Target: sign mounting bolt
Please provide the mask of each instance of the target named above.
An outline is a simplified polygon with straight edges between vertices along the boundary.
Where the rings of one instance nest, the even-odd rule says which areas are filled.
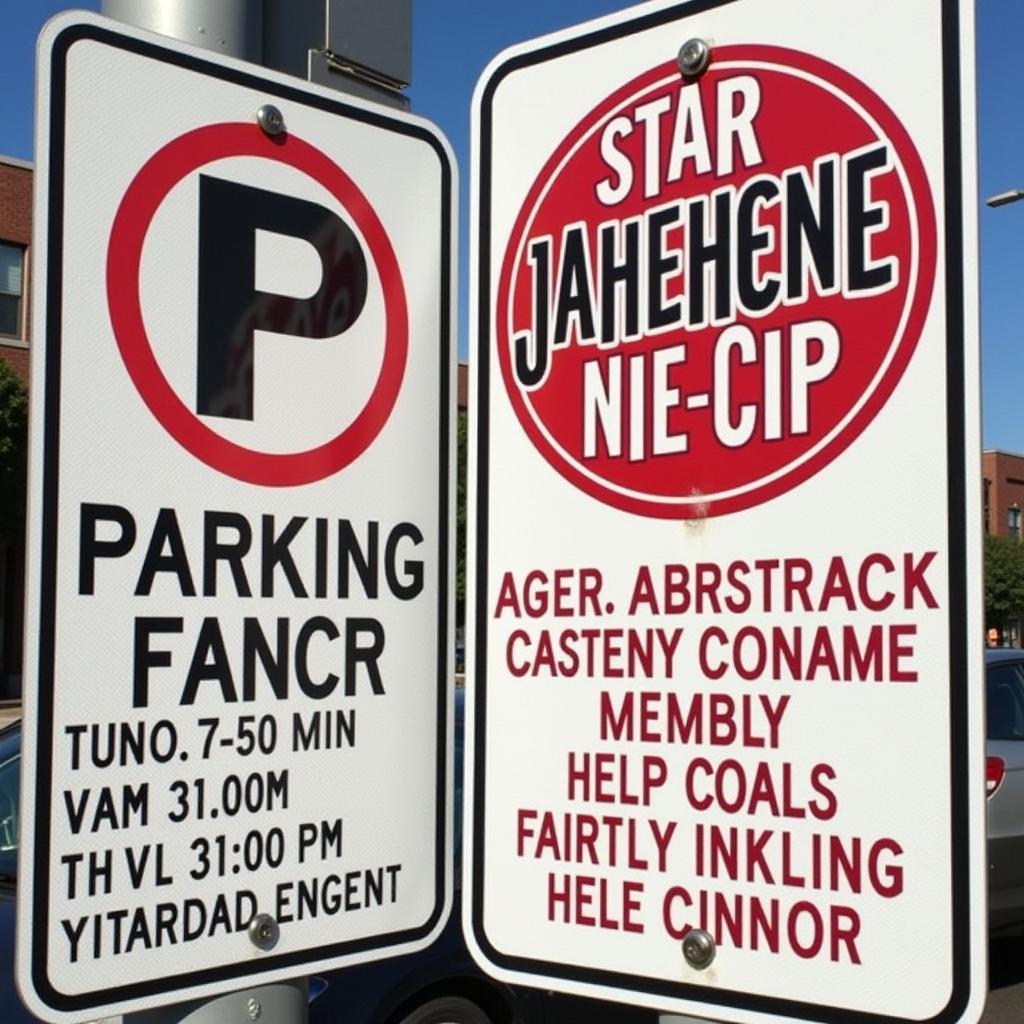
[[[710,47],[704,39],[694,37],[688,40],[683,44],[678,53],[677,60],[678,66],[685,77],[697,77],[705,71],[710,61]]]
[[[258,1000],[254,998],[249,998],[247,1006],[247,1010],[250,1020],[255,1021],[261,1016],[262,1008]]]
[[[261,106],[257,112],[257,121],[264,132],[270,136],[277,136],[285,131],[284,117],[279,108],[269,103]]]
[[[252,920],[248,928],[248,932],[251,942],[258,948],[266,951],[272,949],[276,944],[280,935],[279,927],[275,919],[266,914],[258,914]]]
[[[706,930],[697,928],[689,931],[682,942],[682,950],[685,959],[690,966],[698,970],[703,970],[710,966],[716,956],[716,947],[713,937]]]

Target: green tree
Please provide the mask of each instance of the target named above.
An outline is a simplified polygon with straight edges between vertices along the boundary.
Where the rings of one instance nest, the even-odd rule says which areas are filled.
[[[27,415],[28,405],[26,389],[9,364],[0,359],[0,545],[18,543],[24,535],[27,461]]]
[[[1014,620],[1019,619],[1024,611],[1024,545],[1015,539],[988,534],[985,539],[984,557],[985,583],[985,622],[987,628],[999,628]]]

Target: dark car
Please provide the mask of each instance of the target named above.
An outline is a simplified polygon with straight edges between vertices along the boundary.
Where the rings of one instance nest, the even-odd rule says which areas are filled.
[[[987,748],[986,771],[988,856],[989,866],[989,927],[992,932],[1024,931],[1024,649],[988,649],[986,655]]]
[[[0,976],[0,1013],[5,1024],[36,1024],[36,1018],[27,1012],[16,993],[14,982],[14,962],[17,860],[17,847],[19,828],[20,741],[21,737],[20,722],[15,722],[0,729],[0,964],[8,965]]]

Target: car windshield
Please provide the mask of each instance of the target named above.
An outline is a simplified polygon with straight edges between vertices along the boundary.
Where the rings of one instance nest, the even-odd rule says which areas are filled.
[[[20,818],[19,809],[20,751],[20,723],[15,723],[0,729],[0,879],[15,879],[17,871],[17,854]]]
[[[1024,662],[1011,662],[1003,664],[990,664],[987,669],[987,736],[989,740],[1024,740]]]
[[[17,870],[19,774],[20,758],[14,757],[0,765],[0,878],[15,878]]]

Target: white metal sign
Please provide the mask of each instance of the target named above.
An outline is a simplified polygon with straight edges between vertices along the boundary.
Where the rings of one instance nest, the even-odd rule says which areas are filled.
[[[975,1020],[985,993],[979,465],[972,5],[933,0],[871,6],[781,0],[653,3],[506,51],[484,72],[474,102],[473,469],[469,670],[466,931],[479,963],[499,978],[724,1020]]]
[[[192,998],[422,948],[440,931],[450,905],[450,558],[454,164],[447,144],[431,124],[77,13],[49,23],[40,43],[28,631],[18,972],[22,996],[37,1015],[70,1021]]]

